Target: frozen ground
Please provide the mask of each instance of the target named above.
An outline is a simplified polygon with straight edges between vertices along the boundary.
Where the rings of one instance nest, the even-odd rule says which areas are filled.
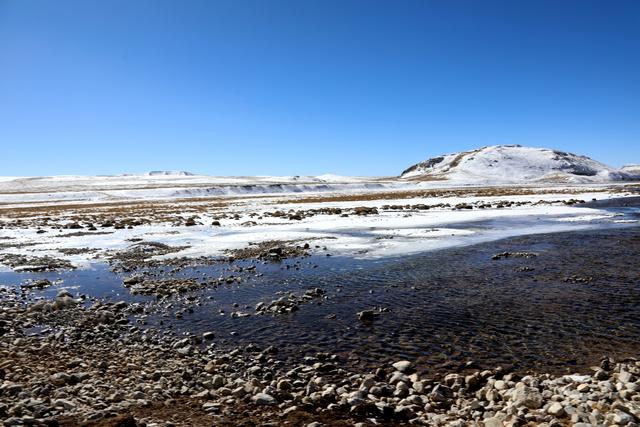
[[[391,179],[351,178],[333,176],[297,177],[218,178],[176,173],[156,173],[108,177],[77,177],[31,178],[0,180],[0,254],[17,254],[37,257],[48,256],[69,261],[78,267],[88,267],[95,262],[101,262],[112,253],[140,242],[156,242],[185,248],[163,257],[220,257],[230,250],[265,241],[309,243],[314,253],[358,257],[377,257],[394,256],[518,235],[632,223],[638,221],[611,210],[584,208],[575,202],[632,195],[633,186],[619,184],[527,187],[443,188],[427,188],[425,183],[406,183]]]

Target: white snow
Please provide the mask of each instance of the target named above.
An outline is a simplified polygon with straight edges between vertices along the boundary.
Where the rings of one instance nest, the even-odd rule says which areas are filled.
[[[251,212],[260,214],[265,211],[311,209],[330,206],[345,209],[361,206],[363,202],[304,203],[280,204],[270,199],[267,204],[259,198],[238,206],[236,212],[243,212],[239,220],[228,219],[222,220],[222,227],[198,226],[174,226],[164,223],[117,230],[110,234],[63,237],[71,231],[37,234],[34,229],[0,229],[0,237],[10,237],[14,243],[38,243],[24,248],[7,249],[2,252],[25,253],[35,255],[49,255],[69,260],[79,267],[89,267],[96,253],[89,252],[76,255],[64,255],[57,251],[64,248],[96,248],[100,259],[104,251],[126,249],[131,243],[130,239],[135,238],[178,246],[189,246],[185,250],[165,256],[222,256],[226,250],[246,247],[249,243],[273,240],[299,240],[326,247],[330,254],[372,258],[401,255],[525,234],[582,229],[604,221],[618,220],[617,216],[605,211],[565,205],[561,203],[530,205],[500,209],[453,210],[445,208],[422,211],[381,211],[379,215],[361,216],[316,215],[299,221],[293,221],[283,218],[249,216]],[[365,206],[380,208],[384,204],[425,204],[448,203],[452,205],[463,202],[472,203],[479,201],[493,204],[505,200],[516,202],[547,200],[558,202],[572,198],[588,199],[620,196],[613,193],[593,193],[587,192],[573,194],[541,194],[500,197],[427,197],[408,199],[366,201]],[[214,218],[208,214],[201,214],[198,221],[209,225]],[[249,220],[258,224],[250,227],[240,225]]]
[[[639,180],[640,180],[640,164],[635,164],[637,165],[626,165],[621,168],[621,171],[633,175]]]
[[[606,220],[611,219],[617,216],[621,216],[623,214],[591,214],[587,215],[573,215],[568,217],[558,218],[554,221],[563,222],[582,222],[591,221]]]

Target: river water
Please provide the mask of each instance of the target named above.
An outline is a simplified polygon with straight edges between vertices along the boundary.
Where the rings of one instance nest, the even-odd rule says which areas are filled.
[[[400,257],[368,260],[317,256],[274,263],[251,261],[187,268],[175,272],[155,271],[158,276],[208,278],[233,275],[243,277],[240,283],[218,285],[158,301],[152,296],[133,296],[122,284],[122,276],[111,272],[107,265],[97,265],[92,270],[40,273],[0,273],[0,283],[13,288],[30,279],[45,278],[62,282],[30,296],[52,298],[61,288],[111,301],[121,300],[146,305],[147,315],[132,319],[177,335],[215,332],[213,345],[224,348],[251,344],[277,347],[282,360],[294,362],[320,351],[338,354],[342,363],[372,370],[386,361],[409,358],[425,372],[461,370],[470,362],[482,368],[507,366],[523,372],[533,370],[562,373],[584,370],[607,354],[618,358],[637,356],[640,350],[640,229],[637,225],[639,200],[623,205],[610,202],[602,207],[621,215],[622,222],[591,222],[570,232],[533,234],[489,241]],[[295,313],[279,315],[256,315],[254,305],[276,299],[285,293],[300,295],[311,288],[321,288],[325,295],[300,305]],[[520,218],[518,224],[486,222],[458,226],[505,231],[511,226],[524,226]],[[359,322],[357,312],[370,309],[381,312],[372,322]],[[536,256],[493,259],[493,255],[504,252],[528,252]],[[251,314],[246,317],[231,317],[233,311]],[[255,265],[257,272],[237,271]],[[539,222],[529,218],[534,233]]]

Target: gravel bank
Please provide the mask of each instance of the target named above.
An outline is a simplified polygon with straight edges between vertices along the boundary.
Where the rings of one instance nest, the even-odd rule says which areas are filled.
[[[323,352],[292,368],[278,360],[278,347],[260,348],[250,345],[230,351],[218,350],[208,343],[209,336],[167,337],[161,332],[136,326],[135,307],[123,302],[85,304],[64,292],[48,302],[26,304],[6,290],[0,316],[0,417],[6,425],[116,425],[120,426],[209,425],[371,425],[375,423],[460,426],[589,425],[637,425],[640,419],[640,363],[634,360],[614,361],[605,359],[587,375],[554,376],[545,374],[521,376],[499,368],[474,372],[467,375],[443,373],[435,378],[427,378],[415,371],[411,361],[399,361],[370,372],[351,372],[341,368],[336,356]],[[32,326],[46,323],[47,329],[34,331]]]

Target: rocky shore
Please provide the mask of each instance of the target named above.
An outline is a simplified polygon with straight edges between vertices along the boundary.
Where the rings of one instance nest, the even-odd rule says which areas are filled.
[[[451,373],[426,374],[415,367],[411,361],[400,360],[371,372],[356,372],[344,370],[337,355],[320,353],[296,366],[289,366],[278,359],[278,348],[248,345],[235,349],[219,349],[208,342],[213,334],[175,336],[137,325],[138,307],[122,302],[109,303],[77,299],[65,291],[52,300],[27,304],[18,293],[3,289],[0,313],[0,418],[6,426],[25,425],[185,426],[202,425],[366,425],[533,426],[591,425],[634,426],[640,422],[640,362],[633,360],[614,361],[606,358],[590,372],[574,375],[554,376],[546,374],[523,375],[500,368],[473,371],[473,364],[469,363],[469,374]]]

